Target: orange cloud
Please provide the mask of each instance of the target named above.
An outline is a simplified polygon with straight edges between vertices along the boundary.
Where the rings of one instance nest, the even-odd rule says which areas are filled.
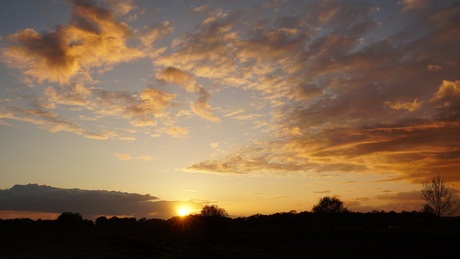
[[[398,110],[406,110],[410,112],[416,111],[416,110],[420,109],[421,105],[421,102],[418,102],[416,98],[413,102],[404,102],[399,100],[395,102],[388,102],[384,103],[387,104],[391,109]]]
[[[147,161],[151,161],[153,160],[152,156],[148,155],[148,154],[136,157],[131,156],[130,154],[122,153],[117,153],[114,155],[116,159],[124,161],[137,160]]]
[[[179,127],[173,127],[169,128],[167,132],[168,132],[169,135],[174,136],[180,136],[187,135],[189,132],[189,130],[185,128]]]
[[[162,81],[168,82],[172,82],[182,86],[189,92],[194,92],[196,91],[198,87],[194,76],[181,70],[174,67],[169,67],[167,68],[156,75],[156,79]]]
[[[79,116],[77,120],[91,121],[97,124],[102,117],[112,117],[123,118],[130,122],[131,125],[138,127],[155,126],[160,121],[171,127],[171,123],[174,123],[167,109],[171,107],[176,96],[153,88],[146,88],[141,93],[136,94],[120,91],[111,92],[100,88],[87,88],[80,84],[66,85],[59,88],[47,87],[44,91],[46,99],[31,97],[31,100],[38,106],[33,108],[0,107],[0,119],[6,119],[26,122],[37,126],[51,132],[70,132],[75,134],[82,135],[88,138],[106,140],[104,139],[116,138],[122,140],[133,140],[133,137],[125,136],[126,132],[116,132],[108,130],[101,130],[98,132],[94,132],[86,130],[72,119],[66,118],[50,110],[56,110],[57,105],[64,106],[76,106],[79,111],[89,112],[93,117]],[[161,133],[167,133],[166,129]],[[158,129],[159,134],[162,129]],[[151,134],[149,131],[145,134]]]
[[[454,81],[443,80],[442,84],[440,86],[438,91],[434,94],[432,99],[430,100],[433,102],[441,102],[444,107],[448,107],[453,105],[456,103],[460,102],[460,81]]]
[[[54,107],[56,103],[57,104],[69,105],[82,106],[88,105],[88,101],[87,99],[91,94],[91,90],[87,89],[81,84],[77,84],[67,87],[67,86],[62,88],[59,94],[55,89],[51,87],[47,87],[44,92],[48,99],[47,101]]]
[[[76,76],[87,77],[93,70],[102,71],[110,70],[116,63],[133,61],[146,55],[143,51],[138,48],[127,46],[127,41],[135,32],[125,23],[117,21],[116,15],[124,15],[134,8],[131,2],[122,2],[111,5],[115,10],[110,10],[82,1],[71,1],[73,15],[69,24],[60,26],[53,32],[38,33],[32,29],[24,29],[5,38],[12,44],[0,50],[5,64],[11,67],[20,69],[26,75],[40,82],[47,81],[52,82],[67,83]],[[166,23],[161,27],[152,29],[142,35],[141,40],[145,47],[161,36],[165,35],[164,31],[171,31]]]
[[[191,104],[192,111],[197,115],[204,119],[211,121],[221,121],[218,117],[212,114],[212,108],[207,102],[209,95],[207,91],[200,85],[196,81],[195,77],[191,74],[183,71],[174,67],[169,67],[156,75],[156,79],[160,81],[167,82],[172,82],[182,86],[186,89],[187,92],[195,92],[198,96],[198,100],[194,103]]]
[[[82,127],[62,117],[55,113],[39,109],[30,109],[11,107],[0,107],[0,119],[6,119],[20,121],[29,123],[35,125],[48,131],[53,133],[62,132],[68,132],[87,137],[87,138],[103,140],[119,136],[114,132],[109,131],[93,132],[84,130]]]
[[[132,159],[130,155],[128,154],[122,153],[118,153],[114,155],[116,156],[115,157],[120,160],[124,160],[125,161],[130,160]]]
[[[441,7],[432,13],[426,12],[417,13],[427,32],[425,36],[410,34],[411,26],[402,28],[395,34],[381,40],[366,35],[379,27],[379,22],[370,15],[378,9],[373,5],[343,4],[329,1],[327,5],[314,5],[308,19],[285,17],[273,19],[268,27],[264,22],[258,21],[244,33],[238,30],[238,21],[229,19],[232,15],[216,15],[204,21],[199,31],[180,40],[175,53],[160,59],[159,64],[181,67],[226,86],[241,87],[257,91],[266,103],[261,106],[270,110],[271,119],[266,128],[270,135],[267,139],[254,140],[252,144],[221,158],[202,161],[191,165],[186,169],[194,171],[230,173],[274,172],[349,173],[374,173],[400,180],[419,181],[437,174],[443,174],[456,181],[460,180],[454,173],[460,162],[459,155],[460,138],[454,133],[459,130],[457,81],[444,81],[433,96],[433,89],[445,78],[458,78],[458,63],[446,49],[460,55],[457,34],[450,33],[456,30],[456,24],[446,22],[445,17],[454,18],[460,11],[459,6]],[[405,5],[422,7],[422,1],[405,1]],[[216,53],[220,54],[214,67],[206,67]],[[242,114],[242,109],[225,115],[233,117]],[[230,25],[220,30],[209,30],[213,26],[218,27],[223,24]],[[432,60],[439,60],[442,70],[432,65]],[[237,13],[249,25],[244,13]],[[437,73],[426,73],[427,68]],[[203,48],[209,44],[209,51]]]

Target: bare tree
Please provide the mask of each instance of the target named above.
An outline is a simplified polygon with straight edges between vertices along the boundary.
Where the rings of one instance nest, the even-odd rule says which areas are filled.
[[[437,177],[433,178],[431,182],[423,184],[422,195],[422,199],[426,201],[426,203],[424,206],[424,211],[434,213],[437,217],[448,216],[453,214],[458,208],[454,208],[456,201],[452,194],[450,190],[443,179],[442,180],[439,175]]]

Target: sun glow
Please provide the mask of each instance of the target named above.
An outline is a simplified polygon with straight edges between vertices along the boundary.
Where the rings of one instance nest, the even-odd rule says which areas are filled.
[[[182,206],[177,208],[177,212],[178,216],[183,217],[188,215],[192,212],[191,211],[188,207]]]

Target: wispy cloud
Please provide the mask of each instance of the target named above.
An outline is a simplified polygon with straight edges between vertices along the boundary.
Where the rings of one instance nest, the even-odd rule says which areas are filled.
[[[413,102],[404,102],[399,100],[395,102],[388,102],[384,103],[387,104],[391,109],[398,110],[406,110],[410,112],[416,111],[416,110],[420,109],[420,108],[422,104],[415,99]]]
[[[208,92],[204,88],[204,87],[197,83],[194,75],[191,74],[174,67],[168,67],[156,75],[157,80],[161,82],[171,82],[180,85],[185,88],[187,92],[197,93],[198,98],[196,102],[191,104],[192,111],[197,115],[205,119],[212,121],[220,121],[219,118],[212,114],[212,110],[211,106],[207,103],[209,96]]]
[[[403,5],[403,9],[400,11],[403,13],[408,11],[412,9],[417,9],[425,7],[428,5],[428,1],[426,0],[403,0],[398,3]]]
[[[135,160],[148,161],[152,161],[153,159],[153,157],[151,155],[147,154],[135,157],[129,154],[125,153],[117,153],[114,155],[116,159],[124,161]]]
[[[105,133],[97,133],[88,131],[76,123],[74,119],[68,119],[59,114],[57,108],[59,106],[66,106],[77,107],[83,112],[87,112],[93,115],[90,120],[97,122],[104,117],[124,118],[134,127],[156,126],[160,120],[171,127],[171,116],[167,110],[173,105],[173,101],[176,95],[168,93],[152,88],[145,88],[140,94],[135,94],[123,91],[108,91],[101,88],[87,88],[80,84],[68,85],[59,88],[47,87],[44,91],[45,98],[31,97],[31,103],[35,103],[32,107],[28,108],[5,106],[0,108],[2,115],[0,119],[6,119],[27,122],[42,128],[51,132],[59,132],[61,131],[70,132],[92,138],[106,139],[119,136],[122,138],[128,137],[123,133],[118,133],[106,131]],[[88,117],[84,116],[83,120],[88,122]]]
[[[118,136],[118,134],[114,132],[109,131],[93,132],[84,130],[82,127],[66,119],[61,117],[55,113],[40,109],[28,109],[12,107],[0,107],[0,119],[6,119],[20,121],[29,123],[37,126],[46,130],[54,133],[59,132],[68,132],[87,137],[87,138],[103,140]]]
[[[174,136],[180,136],[187,135],[189,132],[189,130],[185,128],[179,127],[172,127],[167,130],[167,131],[169,135]]]

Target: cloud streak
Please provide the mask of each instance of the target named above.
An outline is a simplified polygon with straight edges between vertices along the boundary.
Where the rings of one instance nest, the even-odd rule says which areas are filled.
[[[107,130],[98,133],[89,131],[71,120],[63,117],[56,111],[58,106],[65,106],[76,107],[81,112],[89,112],[97,120],[104,117],[121,118],[125,118],[133,127],[139,127],[156,126],[160,120],[171,127],[171,117],[167,109],[173,106],[176,95],[168,93],[152,88],[146,88],[139,94],[134,94],[123,91],[108,91],[101,88],[95,88],[89,89],[80,84],[75,84],[56,89],[52,87],[48,87],[43,91],[47,99],[32,97],[31,99],[32,107],[27,108],[8,106],[0,107],[0,119],[16,120],[29,123],[54,133],[57,132],[70,132],[90,138],[107,139],[120,136],[123,139],[122,133],[117,133]],[[167,131],[160,128],[160,132]],[[186,130],[181,130],[184,135]]]

